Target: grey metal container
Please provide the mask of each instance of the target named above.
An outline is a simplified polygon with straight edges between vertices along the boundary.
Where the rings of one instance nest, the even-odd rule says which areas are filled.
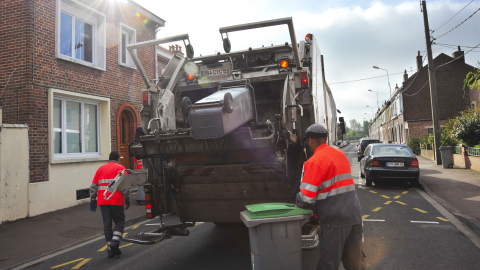
[[[250,244],[252,269],[259,270],[302,270],[302,227],[310,217],[310,215],[298,215],[285,217],[256,219],[251,219],[245,212],[241,212],[240,217],[249,230],[249,236]]]
[[[451,147],[447,146],[442,146],[440,147],[442,162],[443,168],[453,168],[453,165],[451,159]]]
[[[253,118],[253,110],[252,95],[250,89],[245,86],[239,86],[225,89],[216,92],[211,95],[196,102],[192,107],[189,113],[189,120],[191,124],[193,138],[198,139],[219,138],[229,133],[249,121]],[[223,107],[228,105],[225,99],[227,93],[229,93],[233,99],[233,110],[230,112]]]

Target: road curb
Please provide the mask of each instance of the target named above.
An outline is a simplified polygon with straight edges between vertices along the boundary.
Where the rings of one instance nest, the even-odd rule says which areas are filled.
[[[0,269],[1,270],[6,270],[15,268],[33,261],[49,255],[60,251],[70,247],[78,245],[82,243],[86,242],[104,235],[104,233],[102,232],[83,239],[82,239],[71,244],[67,245],[61,247],[34,257],[28,259],[10,266],[8,266],[5,268]],[[137,223],[147,220],[146,214],[142,214],[144,215],[139,216],[126,220],[125,228],[129,227]]]
[[[480,222],[474,218],[464,214],[460,213],[457,209],[450,205],[445,201],[432,192],[425,183],[421,180],[419,181],[424,191],[435,200],[450,212],[458,219],[477,235],[480,237]]]

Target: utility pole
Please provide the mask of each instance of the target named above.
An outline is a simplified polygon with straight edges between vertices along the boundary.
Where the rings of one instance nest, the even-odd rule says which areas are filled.
[[[440,129],[438,117],[438,107],[436,86],[435,77],[435,67],[433,61],[431,45],[431,40],[429,27],[427,10],[425,1],[422,1],[422,8],[424,20],[425,33],[426,43],[428,58],[428,67],[429,81],[431,101],[432,115],[433,128],[434,134],[434,140],[435,158],[437,165],[441,165],[441,162],[439,146],[441,139]]]

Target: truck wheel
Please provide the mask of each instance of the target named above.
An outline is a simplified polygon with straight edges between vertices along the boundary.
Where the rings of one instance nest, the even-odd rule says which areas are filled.
[[[188,97],[186,96],[182,98],[181,103],[181,110],[184,117],[188,117],[188,113],[192,104],[191,99]]]
[[[224,96],[224,104],[223,111],[227,113],[232,113],[234,108],[234,101],[232,96],[230,92],[226,92]]]

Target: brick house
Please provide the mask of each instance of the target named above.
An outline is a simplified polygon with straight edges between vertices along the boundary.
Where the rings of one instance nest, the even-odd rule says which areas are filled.
[[[29,217],[82,203],[88,195],[88,188],[97,168],[106,162],[111,150],[118,150],[121,155],[121,163],[129,169],[134,163],[129,157],[127,144],[133,140],[134,131],[139,121],[138,113],[142,106],[141,89],[145,86],[125,47],[129,44],[154,39],[159,28],[165,26],[165,21],[133,1],[72,0],[8,0],[0,2],[0,36],[3,40],[0,44],[0,85],[6,86],[1,93],[0,105],[3,109],[3,123],[27,124],[29,128],[29,160],[24,163],[29,172],[28,198],[29,204]],[[155,47],[139,50],[138,55],[149,77],[154,77],[158,72]]]
[[[370,126],[370,133],[383,141],[389,141],[407,143],[411,137],[421,137],[425,134],[429,133],[433,134],[433,130],[428,72],[428,65],[422,66],[422,58],[419,51],[417,58],[417,71],[409,78],[406,71],[404,75],[404,82],[400,88],[397,87],[393,95],[378,112]],[[479,95],[471,90],[464,94],[463,87],[463,82],[468,72],[473,71],[474,67],[465,63],[464,52],[460,50],[453,53],[453,58],[441,52],[433,61],[437,68],[435,74],[437,90],[437,95],[438,109],[440,125],[449,119],[458,116],[460,112],[469,109],[475,102],[473,99]],[[396,107],[400,109],[396,118],[389,113]]]

